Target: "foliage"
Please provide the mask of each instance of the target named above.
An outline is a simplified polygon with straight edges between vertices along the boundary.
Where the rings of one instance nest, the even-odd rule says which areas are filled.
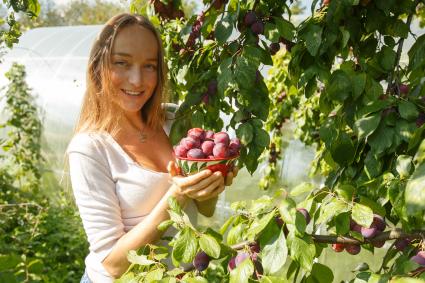
[[[333,282],[332,270],[316,260],[329,243],[340,244],[350,253],[355,254],[362,248],[372,252],[386,241],[409,239],[408,247],[402,250],[396,242],[389,247],[379,269],[375,270],[364,264],[355,271],[352,282],[400,281],[413,282],[424,280],[424,268],[409,259],[424,249],[425,195],[423,191],[424,155],[425,90],[423,77],[425,62],[424,50],[425,35],[415,37],[416,41],[410,50],[403,50],[413,19],[419,15],[421,1],[343,0],[312,1],[312,15],[298,25],[291,17],[291,1],[218,1],[205,1],[206,9],[199,15],[187,19],[166,9],[171,5],[180,10],[180,1],[154,1],[146,10],[161,30],[165,47],[173,100],[182,101],[171,133],[172,143],[177,142],[189,128],[200,127],[221,130],[224,122],[217,118],[221,112],[230,115],[230,125],[244,145],[239,164],[254,172],[262,158],[270,161],[269,175],[260,184],[266,190],[276,179],[276,162],[280,157],[281,127],[287,118],[297,123],[297,132],[301,140],[316,147],[317,154],[312,172],[324,176],[326,181],[320,186],[304,184],[289,192],[278,190],[273,197],[263,197],[248,204],[241,202],[232,204],[235,212],[219,231],[195,229],[182,211],[171,205],[171,219],[160,226],[174,225],[180,232],[169,242],[173,249],[168,258],[176,266],[191,262],[202,250],[212,260],[205,271],[178,268],[170,270],[157,257],[155,247],[142,255],[141,265],[136,260],[121,282],[145,280],[148,275],[164,282],[220,282],[285,282],[289,280],[305,282]],[[228,269],[234,255],[248,254],[248,259]],[[266,65],[273,66],[268,81],[264,81],[260,71]],[[386,223],[377,233],[376,224],[379,215],[385,217]],[[402,50],[408,55],[408,63],[400,63]],[[260,253],[251,252],[254,245],[260,245]],[[200,244],[207,237],[210,245]],[[372,229],[373,235],[368,234],[366,229]]]
[[[40,11],[40,5],[38,0],[17,1],[15,0],[4,0],[3,3],[8,9],[6,19],[0,19],[0,26],[6,25],[0,29],[0,46],[5,45],[10,48],[13,44],[18,42],[18,39],[21,35],[21,28],[19,23],[16,18],[16,14],[20,12],[25,13],[27,17],[33,19],[37,17]]]
[[[0,127],[6,130],[7,135],[1,142],[3,153],[0,157],[1,161],[0,172],[0,282],[74,282],[80,279],[84,264],[84,257],[87,248],[78,216],[75,211],[75,207],[68,205],[63,196],[58,203],[51,203],[48,196],[44,194],[42,189],[46,189],[42,181],[42,177],[47,164],[42,157],[40,142],[42,131],[42,124],[39,118],[40,113],[25,81],[25,71],[22,65],[14,64],[6,75],[10,82],[4,98],[5,102],[5,109],[8,119]]]

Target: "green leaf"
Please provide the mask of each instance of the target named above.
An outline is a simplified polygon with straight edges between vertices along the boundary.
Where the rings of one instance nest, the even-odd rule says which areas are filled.
[[[222,45],[228,40],[228,39],[232,33],[234,24],[234,15],[231,13],[225,13],[225,16],[221,18],[221,17],[217,19],[215,27],[215,37],[221,46]]]
[[[159,280],[161,280],[163,276],[164,271],[163,270],[159,268],[160,269],[155,269],[148,272],[144,278],[146,281],[147,282],[153,282]]]
[[[349,210],[348,204],[345,202],[337,198],[333,198],[330,202],[324,205],[320,208],[320,215],[316,222],[318,224],[325,223],[327,222],[336,215],[341,214],[339,213],[345,212]]]
[[[407,213],[412,216],[416,215],[424,217],[425,205],[425,163],[421,163],[415,170],[411,177],[406,186],[405,199],[407,207]]]
[[[264,148],[269,146],[270,142],[270,137],[268,132],[261,128],[254,128],[255,132],[254,143],[260,147]]]
[[[402,179],[407,178],[410,174],[410,172],[412,168],[412,156],[404,155],[399,155],[397,158],[396,169]]]
[[[281,37],[285,38],[287,40],[292,41],[294,37],[295,32],[295,28],[293,24],[290,22],[280,17],[273,17],[273,19],[276,24],[276,25]]]
[[[379,155],[389,148],[392,145],[393,141],[393,137],[395,132],[393,127],[388,127],[383,124],[385,123],[380,123],[380,124],[378,128],[368,139],[368,143],[371,147],[372,150],[375,155]]]
[[[326,89],[328,96],[329,94],[330,99],[342,102],[349,97],[352,88],[351,84],[351,80],[350,78],[344,71],[340,70],[336,70],[336,71],[332,73],[331,77]]]
[[[197,253],[198,243],[196,236],[193,231],[189,227],[185,227],[180,235],[176,240],[173,247],[173,253],[172,251],[173,258],[179,262],[181,261],[186,263],[191,262]]]
[[[288,253],[285,236],[281,229],[279,235],[274,237],[269,243],[264,246],[261,252],[262,264],[264,268],[265,273],[272,275],[279,271],[282,268],[286,261]]]
[[[380,52],[378,54],[378,60],[381,67],[386,71],[390,71],[394,68],[396,57],[396,52],[392,49],[390,47],[384,46]]]
[[[162,222],[158,225],[157,229],[161,231],[164,231],[168,229],[173,223],[173,221],[171,220],[166,220]]]
[[[269,223],[273,218],[274,220],[274,214],[275,214],[274,210],[259,219],[255,218],[248,231],[247,237],[249,238],[247,239],[254,239]]]
[[[304,238],[293,237],[290,242],[291,242],[291,246],[290,250],[291,256],[295,261],[297,261],[304,270],[310,272],[313,264],[316,251],[315,246],[313,242],[310,237],[305,236]]]
[[[408,52],[409,60],[409,69],[412,70],[412,71],[421,67],[425,64],[425,34],[424,34],[417,38],[415,42]]]
[[[248,122],[242,124],[236,129],[236,133],[242,144],[247,145],[251,142],[254,136],[254,129],[252,125]]]
[[[355,153],[355,148],[353,143],[349,135],[344,132],[341,132],[338,137],[333,143],[330,150],[331,150],[332,159],[336,162],[342,166],[350,164],[353,161]]]
[[[265,25],[264,30],[264,34],[268,41],[269,40],[271,42],[279,42],[280,34],[278,29],[275,24],[268,22]]]
[[[373,213],[372,209],[364,205],[357,203],[353,206],[352,211],[352,216],[353,220],[357,222],[360,225],[364,227],[368,227],[372,224],[373,218]]]
[[[245,225],[242,223],[239,224],[235,226],[230,229],[227,235],[227,243],[228,245],[232,245],[236,244],[242,240],[243,239],[243,235],[245,231]]]
[[[354,98],[357,98],[363,93],[364,89],[365,89],[367,76],[366,73],[359,73],[361,74],[357,74],[352,77],[353,93]]]
[[[419,113],[419,112],[417,109],[416,105],[411,102],[407,101],[401,101],[399,105],[398,106],[399,112],[401,117],[407,120],[414,120],[418,117]]]
[[[295,202],[291,199],[289,198],[285,198],[287,199],[284,199],[279,203],[278,208],[282,219],[285,223],[294,224],[295,224],[295,210],[296,206]]]
[[[320,26],[313,24],[309,24],[306,28],[300,35],[301,39],[305,40],[305,44],[308,51],[312,56],[315,56],[318,52],[319,49],[322,42],[322,34],[323,28]]]
[[[381,116],[380,113],[377,113],[371,116],[363,117],[355,121],[354,127],[354,131],[356,135],[357,135],[359,140],[362,140],[366,138],[374,132],[378,126],[381,120]]]
[[[297,196],[307,193],[311,192],[315,187],[312,183],[308,182],[304,182],[298,185],[290,191],[290,195],[294,197]]]
[[[214,258],[218,258],[220,254],[220,249],[221,251],[220,245],[215,238],[209,235],[205,234],[201,234],[200,238],[199,239],[199,243],[200,247],[205,253]]]
[[[247,283],[249,279],[252,275],[254,272],[254,266],[250,258],[246,259],[230,272],[230,283]]]
[[[332,271],[330,268],[322,264],[318,263],[314,263],[314,264],[312,268],[311,275],[315,280],[312,282],[323,283],[332,283],[334,278]]]
[[[337,235],[344,235],[350,231],[350,214],[347,212],[343,212],[345,213],[341,213],[335,217],[335,226]]]
[[[150,260],[148,259],[146,255],[138,255],[135,250],[130,250],[128,253],[127,258],[129,262],[143,266],[148,266],[156,263],[154,262],[156,261]]]
[[[258,69],[258,63],[254,61],[252,61],[247,58],[240,56],[239,55],[236,59],[235,68],[234,73],[235,79],[241,89],[242,88],[249,89],[252,85],[253,87],[256,77],[256,73]]]
[[[171,210],[176,213],[180,215],[182,214],[182,211],[180,206],[175,198],[170,196],[168,199],[168,204]]]
[[[234,81],[231,67],[232,65],[232,58],[230,57],[231,58],[224,59],[220,64],[217,71],[218,77],[218,91],[219,95],[224,96],[226,90],[233,82]]]

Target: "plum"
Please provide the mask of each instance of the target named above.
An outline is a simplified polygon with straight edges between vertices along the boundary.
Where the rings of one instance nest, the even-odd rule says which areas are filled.
[[[418,264],[422,266],[425,266],[425,251],[419,251],[415,256],[411,257],[411,260]]]
[[[250,26],[257,21],[257,17],[255,13],[256,12],[250,11],[248,11],[245,16],[244,18],[244,22],[245,26],[249,27]]]
[[[234,151],[239,151],[241,146],[240,141],[238,138],[233,138],[235,139],[231,139],[229,145],[229,149],[236,150]]]
[[[203,155],[209,156],[213,154],[213,149],[215,145],[213,141],[207,140],[206,140],[202,143],[201,147],[202,151],[205,154]]]
[[[205,139],[205,136],[206,134],[204,130],[200,128],[193,128],[189,130],[187,134],[188,137],[191,137],[196,140],[201,140],[201,141]]]
[[[258,243],[257,242],[253,242],[255,243],[250,244],[250,251],[253,253],[259,253],[260,251],[260,247]]]
[[[208,84],[208,89],[207,93],[210,95],[215,95],[217,92],[218,83],[217,80],[211,80]]]
[[[361,250],[361,249],[360,245],[350,244],[346,245],[345,244],[345,248],[347,252],[353,255],[354,255],[358,254]]]
[[[203,251],[200,251],[195,257],[193,261],[193,264],[195,268],[199,271],[203,271],[204,270],[208,267],[210,260],[209,256]]]
[[[191,137],[186,137],[181,140],[180,145],[187,149],[188,150],[195,148],[199,148],[200,146],[200,140],[195,139]]]
[[[304,217],[306,221],[306,224],[310,224],[309,223],[311,219],[311,218],[308,211],[304,208],[298,208],[297,211],[299,211]]]
[[[381,215],[375,214],[374,213],[373,219],[373,223],[372,221],[371,227],[373,227],[377,228],[380,232],[384,231],[386,227],[386,224],[384,219]]]
[[[262,34],[264,31],[264,24],[259,20],[258,20],[252,24],[251,27],[252,32],[256,35]]]
[[[378,230],[378,229],[374,227],[368,228],[364,227],[361,227],[360,229],[360,233],[361,233],[363,237],[367,239],[375,237],[379,231]]]
[[[186,158],[187,156],[187,152],[188,150],[184,147],[182,145],[178,145],[174,148],[174,152],[177,157],[181,157]]]
[[[197,148],[192,148],[194,149],[190,149],[187,153],[187,158],[201,159],[205,158],[205,154],[203,153],[201,149]]]
[[[216,143],[213,149],[213,153],[214,157],[219,158],[224,158],[228,157],[228,149],[226,145],[222,143]]]
[[[224,145],[228,146],[230,141],[228,134],[225,132],[219,132],[214,134],[214,141],[216,144],[221,143],[226,144]]]
[[[211,130],[207,130],[205,135],[205,139],[208,140],[212,140],[213,142],[214,138],[214,132]]]
[[[251,256],[248,253],[244,252],[239,252],[236,257],[235,260],[235,265],[238,266],[245,260]]]
[[[275,221],[279,228],[280,228],[284,225],[284,221],[283,220],[280,216],[276,216],[275,219]]]
[[[335,243],[333,244],[332,245],[332,249],[336,252],[341,252],[343,251],[345,247],[344,244],[339,243]]]
[[[269,47],[269,51],[271,55],[275,55],[280,49],[280,44],[278,43],[271,43]]]
[[[399,87],[400,94],[406,95],[407,93],[408,95],[409,90],[409,86],[405,84],[400,84]]]
[[[372,245],[377,248],[380,248],[384,246],[385,245],[385,241],[376,241],[372,242]]]
[[[394,244],[395,248],[399,251],[403,252],[407,247],[410,243],[410,241],[409,240],[404,238],[405,239],[397,239]]]
[[[233,257],[229,260],[228,265],[227,267],[229,272],[234,269],[236,268],[235,258],[237,257]]]
[[[417,118],[416,121],[416,125],[418,128],[422,126],[425,122],[425,113],[420,113]]]

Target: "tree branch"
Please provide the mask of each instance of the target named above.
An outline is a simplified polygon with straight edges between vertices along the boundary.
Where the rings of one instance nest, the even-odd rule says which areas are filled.
[[[401,60],[401,55],[404,42],[404,38],[400,38],[397,51],[396,56],[395,62],[394,69],[398,69],[400,58]],[[407,19],[406,23],[410,30],[411,21],[412,23],[413,16],[415,13],[417,5],[422,1],[420,0],[416,0],[415,2],[413,11],[409,14]],[[394,71],[390,73],[388,77],[386,94],[388,95],[393,85],[392,80],[393,82],[394,75]]]

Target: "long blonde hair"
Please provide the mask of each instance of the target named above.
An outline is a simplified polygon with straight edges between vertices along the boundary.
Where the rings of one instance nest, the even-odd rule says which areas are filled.
[[[160,105],[165,101],[166,76],[166,67],[164,61],[164,52],[159,34],[151,22],[143,16],[134,14],[122,13],[111,18],[104,26],[94,43],[91,50],[88,65],[86,77],[86,90],[80,113],[75,129],[75,133],[84,132],[102,131],[113,133],[117,131],[120,118],[122,111],[120,107],[114,103],[112,98],[113,94],[110,77],[111,61],[111,51],[117,34],[123,27],[136,24],[141,26],[151,31],[155,37],[158,45],[158,80],[156,88],[153,94],[143,107],[141,113],[141,119],[150,127],[156,129],[162,126],[165,119],[165,112]]]

